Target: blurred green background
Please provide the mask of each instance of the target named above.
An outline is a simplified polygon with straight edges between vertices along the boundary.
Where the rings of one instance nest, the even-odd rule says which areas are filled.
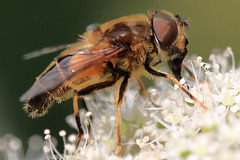
[[[56,45],[75,42],[79,34],[83,33],[87,25],[94,23],[102,23],[109,20],[123,16],[138,13],[147,13],[147,10],[159,10],[163,9],[175,13],[179,13],[184,20],[189,20],[191,29],[187,31],[189,42],[188,50],[190,54],[195,54],[203,56],[206,62],[212,49],[217,48],[224,49],[228,46],[231,46],[238,60],[239,58],[238,54],[240,50],[239,39],[240,31],[239,29],[240,1],[212,0],[203,0],[199,1],[181,0],[123,0],[119,1],[115,0],[54,0],[49,1],[39,0],[25,0],[21,1],[17,0],[1,0],[0,5],[0,76],[0,137],[7,133],[12,133],[16,136],[21,138],[26,146],[27,138],[34,134],[43,134],[44,128],[50,128],[53,135],[58,136],[58,131],[64,129],[70,132],[75,132],[65,123],[65,117],[73,112],[71,100],[65,102],[60,105],[55,105],[46,116],[36,119],[32,119],[27,116],[22,109],[23,104],[19,102],[19,98],[33,83],[35,79],[45,68],[59,52],[40,57],[26,61],[22,59],[22,54],[48,46]]]

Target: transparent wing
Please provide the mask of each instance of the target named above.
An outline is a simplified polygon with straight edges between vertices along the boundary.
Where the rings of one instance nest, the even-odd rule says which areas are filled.
[[[45,55],[51,53],[61,50],[62,50],[76,43],[72,43],[70,44],[63,44],[54,46],[46,47],[42,49],[38,50],[28,53],[24,54],[23,57],[25,60],[26,60],[38,57],[39,56]]]
[[[38,57],[44,55],[58,51],[65,49],[68,47],[69,47],[77,43],[79,43],[79,41],[76,42],[67,44],[64,44],[58,45],[46,47],[39,50],[36,50],[32,52],[24,54],[23,57],[23,59],[27,60]],[[86,27],[86,31],[93,30],[94,30],[100,26],[100,24],[94,23],[95,24],[91,24]]]
[[[50,92],[60,86],[65,82],[69,80],[83,71],[93,66],[101,63],[115,56],[126,49],[125,47],[113,47],[111,48],[95,51],[81,50],[75,51],[67,55],[56,60],[54,64],[45,72],[39,77],[37,79],[35,83],[25,94],[20,97],[20,101],[24,101],[39,95],[46,92]]]

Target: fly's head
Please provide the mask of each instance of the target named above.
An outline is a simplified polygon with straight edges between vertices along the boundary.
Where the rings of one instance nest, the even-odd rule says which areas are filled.
[[[184,28],[188,28],[188,24],[187,22],[182,20],[179,15],[175,15],[175,17],[173,14],[166,11],[159,11],[155,12],[149,13],[149,16],[151,21],[151,25],[153,33],[155,43],[162,60],[168,61],[176,58],[185,57],[187,53],[187,49],[186,47],[188,43],[188,41],[184,32]]]

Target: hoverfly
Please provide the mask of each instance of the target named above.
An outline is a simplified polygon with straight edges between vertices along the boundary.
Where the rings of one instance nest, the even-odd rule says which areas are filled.
[[[81,140],[83,135],[83,131],[81,127],[78,106],[78,98],[83,99],[83,96],[104,89],[114,86],[118,84],[119,88],[118,94],[116,98],[117,111],[118,155],[121,156],[121,120],[120,111],[129,80],[135,78],[144,94],[147,95],[139,76],[144,75],[150,77],[163,77],[171,80],[176,84],[192,99],[203,107],[203,104],[184,88],[179,82],[181,78],[181,68],[183,60],[187,53],[186,47],[188,43],[184,30],[188,26],[187,22],[183,21],[179,15],[174,15],[166,11],[148,12],[148,17],[141,14],[119,18],[105,23],[85,33],[81,37],[82,39],[65,50],[37,77],[34,84],[25,94],[21,96],[20,101],[26,101],[24,109],[32,117],[38,117],[44,115],[54,102],[59,102],[73,97],[73,102],[75,117],[78,129],[78,137],[76,142],[77,146]],[[164,61],[166,61],[174,76],[170,74],[154,69],[154,66]]]

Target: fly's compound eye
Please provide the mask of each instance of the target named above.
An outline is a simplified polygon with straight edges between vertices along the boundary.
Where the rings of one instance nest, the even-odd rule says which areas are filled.
[[[167,49],[168,51],[170,47],[176,39],[178,35],[178,29],[176,21],[169,16],[169,15],[161,13],[156,13],[152,18],[152,25],[154,33],[154,36],[157,42],[160,46],[160,48],[166,51]]]

